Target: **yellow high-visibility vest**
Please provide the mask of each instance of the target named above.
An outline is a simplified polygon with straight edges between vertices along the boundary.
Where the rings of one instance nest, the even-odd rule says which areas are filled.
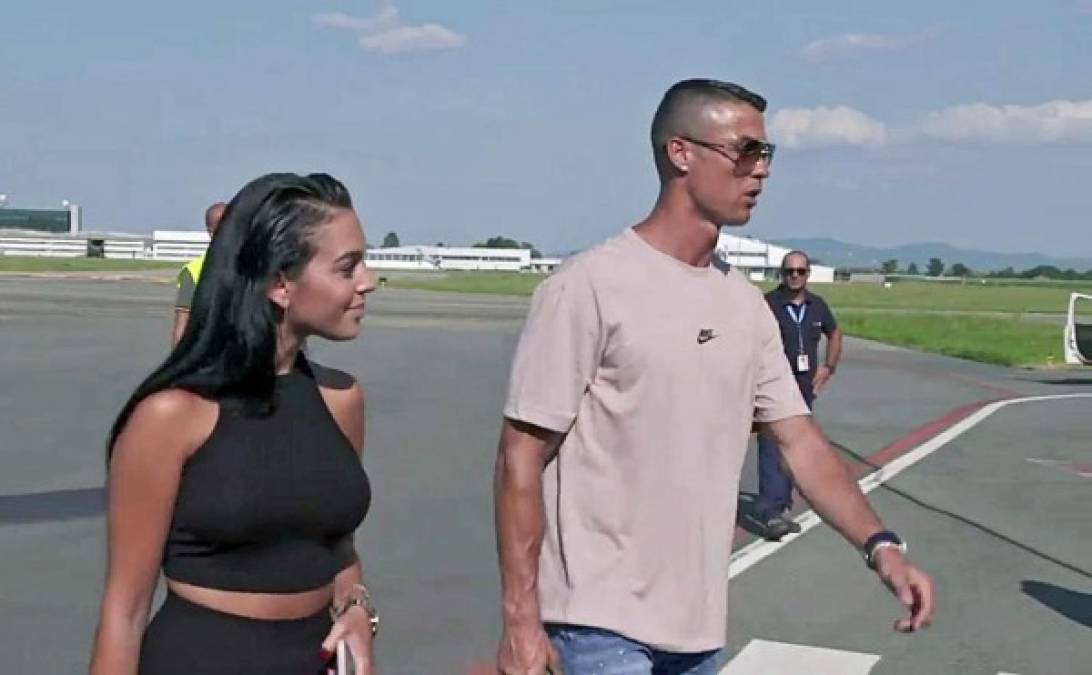
[[[190,261],[184,265],[183,269],[189,272],[195,286],[199,281],[205,259],[205,254],[203,254],[198,257]],[[176,285],[181,288],[180,279]]]

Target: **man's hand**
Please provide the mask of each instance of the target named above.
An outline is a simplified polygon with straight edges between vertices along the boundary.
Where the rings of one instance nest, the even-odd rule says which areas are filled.
[[[518,626],[506,625],[503,631],[500,645],[498,650],[497,663],[498,672],[502,675],[562,675],[560,660],[541,623],[532,622]]]
[[[934,587],[932,581],[928,575],[909,564],[902,552],[895,548],[889,547],[877,550],[874,557],[877,574],[899,600],[910,612],[910,616],[896,620],[894,627],[897,631],[908,633],[927,627],[931,623],[934,609]]]
[[[826,384],[832,376],[833,372],[830,367],[824,364],[819,366],[813,380],[813,395],[818,396],[821,390]]]

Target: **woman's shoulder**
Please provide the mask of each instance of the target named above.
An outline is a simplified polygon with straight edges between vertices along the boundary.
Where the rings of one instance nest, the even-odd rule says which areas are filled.
[[[153,393],[141,400],[134,409],[133,416],[142,415],[162,421],[173,421],[198,412],[204,408],[215,407],[217,403],[190,391],[178,388],[172,388]]]
[[[336,402],[347,405],[353,405],[364,400],[364,391],[357,379],[352,375],[344,371],[326,366],[309,359],[308,363],[315,382],[322,392],[325,398],[332,403]]]
[[[347,390],[358,385],[356,378],[350,374],[344,371],[326,366],[311,359],[307,359],[307,364],[311,371],[315,381],[318,385],[324,388],[338,390]]]
[[[341,431],[350,442],[358,454],[362,453],[365,398],[363,389],[355,377],[348,373],[309,361],[309,365],[320,394]]]
[[[172,388],[150,394],[135,406],[118,441],[123,443],[127,438],[136,440],[143,444],[160,448],[176,449],[185,459],[207,440],[212,433],[219,416],[219,406],[217,402],[183,389]]]

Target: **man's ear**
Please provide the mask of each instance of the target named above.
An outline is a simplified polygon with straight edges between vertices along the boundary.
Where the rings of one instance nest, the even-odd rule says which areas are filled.
[[[681,138],[674,137],[669,139],[665,145],[665,154],[668,160],[674,167],[676,171],[684,174],[689,171],[690,154],[688,146]]]
[[[289,282],[283,274],[279,274],[271,283],[267,291],[267,296],[269,300],[279,307],[282,311],[288,309],[290,300],[289,295]]]

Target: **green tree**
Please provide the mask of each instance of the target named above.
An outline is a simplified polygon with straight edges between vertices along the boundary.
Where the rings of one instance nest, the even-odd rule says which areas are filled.
[[[971,275],[971,270],[966,266],[962,263],[956,263],[951,266],[949,274],[952,276],[959,277],[966,277]]]
[[[383,240],[382,246],[385,248],[400,247],[400,241],[398,236],[396,232],[391,231],[386,234]]]
[[[529,242],[520,242],[516,240],[498,235],[498,236],[491,237],[484,241],[474,244],[474,248],[494,248],[525,249],[530,250],[532,258],[538,258],[542,257],[540,252]]]
[[[1061,278],[1062,272],[1057,267],[1050,265],[1041,265],[1022,271],[1018,276],[1022,278],[1031,279],[1042,277],[1042,278],[1055,279]]]
[[[906,273],[910,275],[919,275],[920,273],[919,269],[916,263],[910,263],[907,268]]]
[[[942,259],[935,257],[929,259],[927,267],[927,272],[928,276],[937,277],[943,273],[944,269],[944,265]]]
[[[898,266],[898,259],[890,259],[883,262],[881,266],[881,271],[886,274],[892,274],[897,272]]]

